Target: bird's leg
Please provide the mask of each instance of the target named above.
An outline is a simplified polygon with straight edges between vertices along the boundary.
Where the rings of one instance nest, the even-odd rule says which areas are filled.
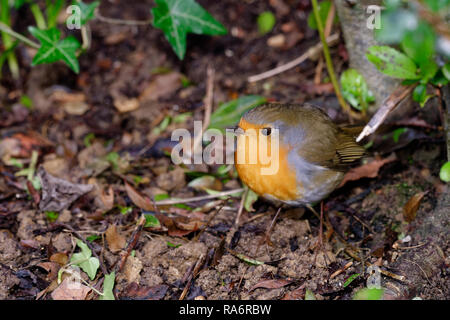
[[[269,227],[266,232],[265,239],[266,244],[267,244],[271,245],[270,236],[270,234],[277,219],[282,208],[282,206],[280,206],[277,211]]]
[[[314,266],[316,261],[318,251],[320,250],[323,252],[324,256],[324,260],[327,265],[327,258],[328,258],[326,253],[323,249],[323,213],[324,209],[323,202],[322,200],[321,205],[320,216],[313,207],[309,205],[306,205],[309,210],[311,211],[319,218],[320,222],[318,241],[316,246],[315,247]],[[328,225],[327,228],[328,230]]]

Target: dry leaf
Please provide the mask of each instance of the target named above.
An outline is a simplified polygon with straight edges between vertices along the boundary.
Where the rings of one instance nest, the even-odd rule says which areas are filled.
[[[56,262],[57,263],[61,266],[63,266],[67,264],[69,260],[68,256],[64,253],[56,253],[52,255],[49,260],[52,262]]]
[[[375,178],[378,174],[379,170],[382,166],[386,164],[394,161],[398,158],[394,154],[384,159],[376,159],[371,162],[358,167],[350,169],[346,174],[343,179],[339,187],[342,187],[346,182],[351,181],[356,181],[362,178]]]
[[[114,205],[114,192],[112,188],[112,186],[110,186],[107,193],[103,189],[101,192],[100,197],[104,205],[105,209],[105,211],[108,211],[112,209]]]
[[[140,273],[143,267],[142,263],[137,257],[129,256],[126,262],[123,270],[123,274],[124,274],[128,283],[132,283],[135,282],[139,283],[140,277]]]
[[[91,290],[90,288],[80,283],[72,281],[71,278],[66,278],[52,293],[51,295],[54,300],[85,300],[87,295]]]
[[[106,230],[105,234],[108,245],[110,250],[114,253],[118,252],[124,248],[126,244],[126,240],[125,237],[118,232],[117,229],[116,225],[110,225],[108,229]]]
[[[54,262],[43,262],[36,265],[42,268],[48,272],[46,279],[48,281],[52,281],[57,278],[58,274],[58,272],[61,266],[58,263]]]
[[[133,282],[125,289],[121,297],[122,299],[143,300],[161,300],[165,295],[169,287],[166,285],[158,285],[151,287],[142,286],[140,287],[137,283]]]
[[[419,192],[421,193],[417,193],[410,198],[403,208],[403,217],[406,222],[411,222],[415,220],[417,211],[423,198],[427,193],[428,192]]]
[[[274,289],[281,288],[291,283],[292,281],[293,280],[283,279],[273,279],[269,280],[264,280],[254,285],[249,291],[252,291],[258,288]]]
[[[139,101],[143,102],[150,101],[154,101],[161,97],[166,96],[173,93],[178,90],[182,86],[181,79],[181,75],[177,72],[169,72],[171,73],[157,75],[153,81],[144,89],[139,98]]]
[[[153,211],[154,207],[149,198],[142,195],[130,185],[126,182],[125,181],[125,186],[127,193],[129,197],[136,206],[147,211]]]

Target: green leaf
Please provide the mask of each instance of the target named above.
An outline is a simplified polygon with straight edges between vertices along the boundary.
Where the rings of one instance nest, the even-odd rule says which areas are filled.
[[[78,5],[80,9],[81,13],[81,15],[80,19],[81,25],[85,25],[88,21],[93,19],[95,10],[100,4],[100,1],[95,1],[91,3],[87,4],[86,4],[82,1],[74,1],[76,5]]]
[[[276,19],[273,13],[269,11],[267,11],[262,13],[258,16],[257,21],[259,33],[263,35],[271,31],[276,23]]]
[[[244,201],[244,208],[249,212],[250,212],[254,211],[253,206],[253,204],[257,201],[258,197],[258,194],[257,194],[250,189],[248,190],[247,196]]]
[[[22,95],[20,98],[20,103],[28,109],[31,110],[33,109],[33,101],[31,99],[28,95]]]
[[[70,261],[71,263],[80,267],[83,271],[87,273],[90,279],[92,280],[94,279],[100,264],[99,260],[95,257],[91,257],[92,253],[88,246],[82,241],[78,239],[76,243],[81,250],[81,252],[73,254]]]
[[[448,11],[448,8],[444,8],[450,6],[450,0],[424,0],[424,1],[431,10],[435,12],[439,12],[439,11],[447,9]]]
[[[413,100],[419,103],[422,108],[430,98],[434,96],[432,95],[427,95],[426,84],[420,84],[414,89],[413,94]]]
[[[225,128],[237,124],[242,116],[246,111],[264,103],[267,101],[264,97],[253,95],[245,96],[239,98],[220,105],[218,109],[211,115],[211,120],[209,128],[215,128],[224,131]]]
[[[375,99],[372,93],[368,88],[367,84],[364,78],[357,70],[353,69],[349,69],[342,73],[340,80],[342,88],[342,93],[345,99],[355,108],[359,110],[367,110],[368,104],[374,102]]]
[[[417,73],[417,68],[413,60],[407,56],[393,48],[386,46],[371,46],[366,54],[367,59],[374,64],[379,71],[387,75],[395,78],[404,79],[418,79],[421,77]]]
[[[52,211],[49,211],[45,212],[46,216],[50,223],[51,223],[57,220],[57,219],[59,215],[57,212]]]
[[[435,76],[429,82],[435,86],[443,86],[448,84],[449,82],[449,81],[444,74],[444,67],[440,69],[439,69]],[[449,75],[450,77],[450,72]]]
[[[450,183],[450,161],[448,161],[441,167],[440,171],[440,175],[439,175],[441,180],[448,183],[449,181]]]
[[[404,133],[408,131],[408,129],[406,128],[399,128],[395,130],[394,130],[392,134],[393,141],[396,143],[398,143],[400,136]]]
[[[33,66],[45,63],[52,63],[61,60],[65,62],[75,73],[79,73],[79,64],[76,56],[76,52],[79,48],[80,44],[77,39],[72,36],[70,36],[60,41],[61,33],[58,29],[54,28],[46,30],[41,30],[32,26],[28,28],[30,33],[40,41],[41,46],[32,61]]]
[[[450,62],[449,62],[442,68],[442,72],[446,79],[450,81]]]
[[[373,288],[374,289],[365,288],[356,292],[353,298],[353,300],[379,300],[383,297],[384,291],[383,289],[379,289]]]
[[[316,298],[314,294],[310,289],[306,289],[305,294],[305,295],[304,299],[307,300],[316,300]]]
[[[145,225],[143,226],[146,228],[160,228],[161,226],[160,221],[152,214],[147,213],[145,214],[144,214],[146,221]]]
[[[378,42],[388,44],[396,44],[401,42],[406,32],[413,30],[417,27],[418,21],[417,15],[408,10],[402,9],[395,9],[391,10],[387,10],[382,12],[380,21],[381,27],[380,29],[375,29],[374,32],[375,37]]]
[[[115,280],[115,273],[114,271],[109,274],[110,275],[105,275],[103,286],[103,296],[102,294],[99,298],[99,300],[115,300],[114,296],[113,291]]]
[[[154,201],[159,201],[164,200],[169,198],[171,197],[167,194],[158,194],[154,196]]]
[[[432,28],[425,22],[421,22],[417,28],[413,30],[406,32],[402,41],[401,46],[403,50],[416,64],[420,65],[427,61],[431,60],[433,55],[435,46],[435,35]]]
[[[208,35],[222,35],[227,33],[226,28],[216,20],[194,0],[155,0],[157,6],[151,9],[153,17],[153,23],[154,27],[161,29],[177,55],[181,60],[184,58],[186,50],[186,39],[187,33],[203,34]]]
[[[48,27],[51,28],[56,26],[57,24],[57,19],[62,9],[65,4],[65,0],[55,0],[51,2],[48,1],[46,6],[47,6],[46,10]]]
[[[435,61],[430,59],[430,60],[423,61],[419,66],[420,66],[420,75],[422,79],[421,78],[421,83],[425,84],[429,82],[436,74],[439,69],[438,66]]]
[[[90,242],[91,242],[101,239],[101,236],[97,235],[91,235],[87,237],[86,236],[86,240]]]
[[[331,6],[331,1],[326,0],[319,3],[319,15],[323,26],[325,27],[326,22]],[[312,11],[308,16],[308,18],[307,22],[309,27],[314,30],[317,30],[317,23],[314,15]],[[339,22],[338,21],[338,17],[336,14],[333,23]]]
[[[343,286],[344,288],[351,284],[356,278],[360,276],[360,273],[356,273],[356,274],[351,275],[345,282]]]
[[[175,244],[168,241],[167,240],[167,245],[170,247],[177,248],[181,246],[181,244]]]

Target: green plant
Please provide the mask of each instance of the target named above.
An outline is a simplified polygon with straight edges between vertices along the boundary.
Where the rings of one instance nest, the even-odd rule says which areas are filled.
[[[273,13],[269,11],[267,11],[262,13],[258,16],[257,21],[258,27],[260,34],[264,35],[272,30],[276,22],[276,19]]]
[[[187,33],[203,34],[208,35],[223,35],[227,33],[226,28],[216,20],[194,0],[155,0],[157,6],[151,10],[153,15],[153,25],[157,28],[161,29],[164,33],[166,38],[179,58],[183,60],[186,50],[186,41]]]
[[[436,86],[447,84],[450,79],[449,65],[450,51],[443,46],[438,46],[441,36],[438,28],[427,20],[423,19],[419,11],[424,12],[433,17],[433,20],[446,25],[441,15],[450,12],[450,0],[432,1],[424,1],[425,6],[416,1],[406,2],[389,0],[385,0],[384,4],[386,8],[381,14],[381,28],[375,31],[375,37],[381,43],[391,45],[375,46],[370,47],[366,55],[368,60],[373,63],[380,72],[392,77],[404,80],[403,84],[416,86],[413,92],[413,100],[418,101],[422,108],[433,95],[428,93],[427,88],[429,84]]]
[[[357,70],[353,69],[348,69],[342,73],[340,79],[342,90],[343,97],[355,108],[364,112],[367,110],[369,104],[375,101],[375,99],[372,93],[368,88],[367,84],[364,78]]]
[[[88,4],[81,1],[68,2],[79,7],[79,15],[75,10],[67,21],[69,28],[74,28],[68,24],[74,22],[74,26],[80,29],[81,43],[74,36],[62,37],[63,28],[58,26],[58,17],[68,4],[67,0],[46,0],[42,2],[37,2],[33,0],[0,0],[0,29],[4,50],[0,55],[0,69],[6,61],[14,79],[18,79],[20,75],[18,61],[14,51],[20,42],[38,50],[32,62],[33,66],[45,63],[51,63],[62,61],[77,74],[80,70],[78,58],[90,46],[88,34],[88,22],[99,17],[106,22],[131,24],[136,23],[125,20],[105,18],[97,15],[96,11],[101,1],[94,1]],[[153,26],[162,30],[178,57],[183,60],[186,50],[186,38],[188,33],[211,35],[222,35],[227,33],[226,28],[214,18],[194,0],[156,0],[156,7],[151,9],[153,20],[147,22],[143,21],[138,24],[145,24],[153,22]],[[21,34],[14,31],[11,24],[11,12],[27,7],[33,15],[36,25],[28,27],[29,33],[37,39],[38,43]],[[182,85],[187,86],[191,83],[185,77]]]

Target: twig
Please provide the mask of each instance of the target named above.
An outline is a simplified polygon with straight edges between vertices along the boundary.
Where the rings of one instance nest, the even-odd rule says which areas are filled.
[[[313,57],[317,57],[318,53],[323,49],[323,43],[319,42],[308,50],[303,54],[297,58],[287,63],[262,73],[248,77],[247,81],[251,83],[256,82],[276,75],[282,73],[295,67],[303,62],[308,59]],[[328,45],[332,46],[337,43],[339,38],[339,34],[337,33],[328,37],[326,41]]]
[[[384,101],[382,105],[373,116],[368,123],[364,128],[356,140],[358,143],[367,136],[375,132],[378,128],[383,122],[386,118],[389,113],[394,110],[396,106],[412,92],[415,86],[411,85],[409,86],[400,86]]]
[[[28,45],[33,48],[38,49],[40,48],[40,45],[30,40],[24,36],[14,31],[8,26],[5,24],[1,22],[0,23],[0,31],[2,31],[10,35]]]
[[[206,254],[202,254],[197,261],[190,276],[188,278],[187,282],[183,291],[179,299],[179,300],[183,300],[187,294],[191,285],[192,281],[197,275],[204,262],[206,256],[204,255]]]
[[[140,236],[142,230],[145,224],[146,220],[144,215],[141,215],[141,216],[135,229],[125,249],[121,252],[120,257],[119,263],[116,266],[116,274],[120,272],[123,268],[128,257],[135,246]]]
[[[240,218],[242,214],[244,207],[245,201],[247,197],[249,192],[249,188],[247,187],[245,187],[245,191],[243,195],[242,196],[240,203],[239,209],[235,219],[234,225],[235,225],[236,228],[239,224]]]
[[[96,8],[94,12],[96,18],[101,21],[104,22],[112,24],[134,25],[147,25],[151,24],[152,20],[153,19],[143,20],[128,20],[112,18],[105,17],[101,15],[98,8]]]
[[[55,223],[54,226],[57,227],[61,227],[67,229],[88,246],[94,256],[95,257],[99,260],[100,266],[101,269],[104,275],[110,274],[109,273],[102,260],[97,254],[94,249],[94,248],[90,242],[86,240],[87,239],[83,236],[77,231],[72,227],[69,225],[61,223]]]
[[[406,277],[401,275],[398,275],[380,268],[381,269],[379,269],[382,274],[386,276],[402,282],[406,281]],[[350,250],[348,248],[344,250],[348,255],[359,262],[362,262],[362,259],[355,254]],[[364,264],[368,267],[372,265],[372,264],[367,261],[366,260]]]
[[[341,268],[336,271],[331,275],[330,276],[329,280],[333,279],[334,278],[342,273],[351,266],[353,265],[353,261],[349,261],[351,262],[348,262],[345,266]]]
[[[278,217],[282,207],[280,206],[277,211],[269,227],[266,232],[265,237],[265,241],[270,244],[271,243],[270,238],[270,234],[276,221]]]
[[[209,226],[214,217],[221,211],[224,206],[224,204],[222,204],[219,209],[215,211],[216,212],[210,214],[208,221],[206,223],[200,231],[200,232],[191,240],[195,242],[198,241],[198,240],[201,235]]]
[[[219,192],[216,194],[202,196],[186,198],[178,199],[170,199],[157,201],[156,204],[160,206],[165,205],[169,205],[185,203],[200,201],[206,200],[213,199],[226,196],[230,196],[237,193],[244,191],[244,188],[238,188],[240,189],[236,189],[225,191]]]
[[[333,65],[331,57],[324,32],[321,19],[319,14],[319,10],[317,0],[312,0],[313,10],[322,44],[323,44],[323,52],[329,76],[334,88],[335,93],[340,104],[343,110],[350,116],[357,119],[361,119],[362,115],[353,111],[347,104],[344,99],[341,93],[338,81],[335,74]]]
[[[205,112],[202,129],[201,133],[194,138],[193,146],[194,154],[200,145],[201,146],[203,136],[203,132],[205,132],[209,126],[213,103],[213,92],[214,86],[215,70],[208,64],[207,71],[207,78],[206,93],[204,101],[205,108]]]

